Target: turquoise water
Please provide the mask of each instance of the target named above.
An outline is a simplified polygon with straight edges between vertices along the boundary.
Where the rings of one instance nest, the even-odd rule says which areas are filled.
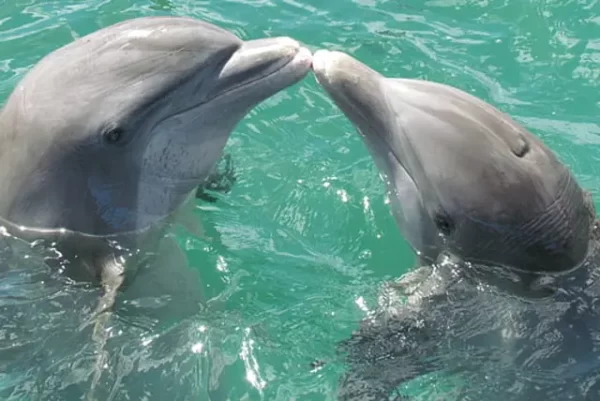
[[[384,186],[360,138],[311,77],[261,104],[238,126],[227,147],[235,162],[238,178],[235,187],[215,204],[198,203],[197,218],[204,228],[204,237],[177,230],[177,238],[190,264],[202,273],[205,297],[218,300],[219,307],[191,321],[155,329],[156,336],[169,330],[180,338],[173,353],[190,353],[184,364],[170,364],[170,375],[155,379],[183,400],[334,400],[337,379],[345,367],[335,355],[335,343],[349,336],[365,313],[364,308],[374,305],[379,284],[413,267],[414,257],[399,233],[384,201]],[[6,98],[20,77],[43,55],[77,37],[126,18],[148,15],[184,15],[198,17],[231,30],[242,38],[289,35],[316,49],[322,47],[348,52],[386,75],[429,79],[447,83],[472,92],[515,117],[544,140],[572,168],[582,185],[598,197],[600,141],[600,5],[596,0],[565,1],[491,0],[384,1],[368,0],[318,2],[314,0],[181,1],[7,1],[0,3],[0,98]],[[412,391],[423,394],[442,392],[433,380]],[[312,371],[310,364],[315,358],[329,361],[321,370]],[[107,379],[108,386],[124,380],[125,374]]]

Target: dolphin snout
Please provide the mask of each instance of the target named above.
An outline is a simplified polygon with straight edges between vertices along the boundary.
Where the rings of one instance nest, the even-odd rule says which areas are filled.
[[[309,70],[312,64],[312,53],[308,48],[298,41],[287,36],[278,37],[269,39],[260,39],[253,42],[263,42],[263,44],[270,47],[270,52],[276,57],[278,54],[288,62],[286,63],[292,62]]]
[[[319,85],[323,88],[342,111],[354,122],[360,120],[369,125],[373,125],[379,118],[377,109],[383,105],[377,94],[380,90],[382,76],[378,73],[347,54],[339,51],[320,49],[313,54],[312,69]]]
[[[234,79],[238,81],[252,80],[268,76],[277,72],[292,63],[295,67],[309,71],[312,59],[312,53],[299,42],[289,37],[285,37],[266,38],[247,41],[236,51],[221,71],[220,78],[225,79]]]
[[[347,54],[339,51],[320,49],[314,53],[312,60],[312,69],[319,84],[328,92],[333,96],[332,92],[345,93],[345,96],[360,96],[365,86],[375,85],[381,75]]]
[[[328,72],[333,66],[338,58],[337,52],[321,49],[319,49],[314,53],[312,63],[312,68],[317,77],[326,77]]]

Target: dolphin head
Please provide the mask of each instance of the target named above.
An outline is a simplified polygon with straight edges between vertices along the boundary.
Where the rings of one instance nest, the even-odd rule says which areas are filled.
[[[15,224],[45,228],[61,228],[94,235],[106,235],[144,228],[168,216],[202,183],[221,156],[229,136],[241,119],[257,104],[302,79],[310,69],[311,53],[288,37],[243,41],[224,29],[192,18],[170,17],[146,17],[121,22],[85,36],[49,54],[30,70],[13,91],[0,113],[0,186],[4,189],[0,202],[0,216]]]
[[[471,263],[504,266],[531,273],[568,271],[579,265],[586,256],[595,214],[590,198],[580,187],[571,173],[541,141],[497,109],[477,98],[450,86],[419,80],[387,78],[347,54],[319,49],[313,56],[313,69],[319,83],[357,129],[371,153],[387,184],[393,213],[404,236],[422,258],[433,262],[443,251]]]

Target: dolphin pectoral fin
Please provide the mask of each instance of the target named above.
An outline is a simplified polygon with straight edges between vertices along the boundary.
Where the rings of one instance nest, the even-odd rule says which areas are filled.
[[[207,235],[203,225],[198,215],[194,214],[194,210],[196,206],[193,202],[189,202],[183,207],[177,211],[176,218],[177,223],[181,225],[184,229],[194,236],[206,241],[211,241],[212,239]]]
[[[186,254],[175,239],[170,236],[162,240],[155,258],[140,269],[135,278],[122,292],[116,306],[116,312],[121,320],[126,321],[128,325],[147,328],[151,330],[168,322],[180,322],[191,317],[202,311],[205,307],[206,301],[201,273],[198,269],[191,265]]]
[[[215,210],[215,206],[207,205],[200,205],[193,201],[187,203],[177,211],[174,221],[180,226],[189,234],[203,241],[214,244],[219,243],[221,237],[219,232],[211,219],[210,213]],[[201,212],[197,212],[199,208]]]
[[[196,199],[202,200],[207,202],[214,203],[217,201],[217,198],[207,193],[203,187],[204,186],[201,186],[197,188],[196,197]]]
[[[230,154],[225,154],[218,165],[216,166],[203,184],[197,188],[196,194],[196,198],[212,203],[216,202],[218,199],[206,191],[209,191],[227,193],[231,190],[237,178],[235,173],[235,169],[233,163],[232,158]]]

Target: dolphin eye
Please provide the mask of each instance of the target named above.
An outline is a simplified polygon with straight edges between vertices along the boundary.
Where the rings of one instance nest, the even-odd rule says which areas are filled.
[[[119,127],[113,127],[108,129],[103,133],[103,135],[104,141],[109,144],[117,144],[123,141],[125,137],[125,131],[123,128]]]
[[[454,222],[447,214],[438,212],[434,218],[434,222],[439,231],[444,235],[450,235],[454,230],[455,226]]]

